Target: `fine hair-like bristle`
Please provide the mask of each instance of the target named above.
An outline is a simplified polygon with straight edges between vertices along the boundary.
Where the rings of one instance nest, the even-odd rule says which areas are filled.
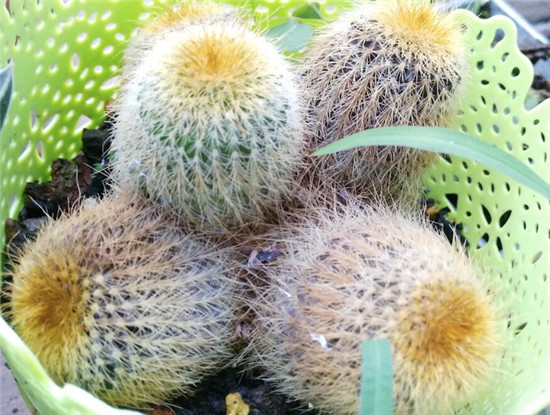
[[[306,135],[312,151],[320,147],[357,132],[376,127],[397,126],[447,126],[448,116],[460,97],[467,74],[466,51],[461,41],[460,24],[426,0],[368,2],[329,26],[312,44],[300,68],[301,79],[300,90],[306,112]],[[420,175],[434,159],[434,153],[399,147],[366,147],[311,159],[311,165],[307,173],[310,179],[321,183],[332,181],[364,199],[381,196],[390,202],[407,206],[420,200]]]
[[[240,25],[219,21],[194,25],[168,35],[154,46],[122,90],[122,95],[117,105],[118,113],[113,142],[115,180],[123,188],[142,188],[152,199],[171,206],[192,223],[200,227],[228,227],[241,224],[260,216],[266,206],[273,206],[293,186],[292,179],[297,169],[302,149],[302,124],[295,83],[288,64],[271,42]]]
[[[35,242],[29,244],[20,255],[13,272],[13,282],[9,288],[10,319],[13,327],[37,357],[53,379],[59,384],[70,383],[80,386],[108,403],[126,407],[145,408],[164,403],[170,398],[189,393],[200,378],[223,365],[230,353],[235,289],[230,273],[227,251],[215,249],[182,231],[176,214],[142,200],[123,197],[116,199],[106,199],[46,225],[40,232]]]
[[[298,225],[284,227],[266,236],[268,243],[278,247],[279,256],[276,261],[262,267],[259,276],[264,281],[246,301],[256,318],[256,325],[249,348],[248,364],[266,368],[266,378],[282,391],[303,402],[310,402],[322,411],[334,415],[354,415],[358,413],[361,370],[361,341],[367,339],[389,338],[394,359],[394,392],[395,414],[451,414],[484,390],[495,369],[500,351],[500,341],[498,312],[480,277],[480,271],[471,263],[463,252],[432,231],[422,220],[397,212],[389,213],[352,203],[331,210],[320,208]]]

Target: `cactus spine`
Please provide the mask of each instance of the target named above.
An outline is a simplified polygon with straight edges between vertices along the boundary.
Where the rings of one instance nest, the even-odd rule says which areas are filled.
[[[385,214],[350,205],[341,213],[321,211],[297,227],[288,227],[271,235],[269,242],[282,244],[282,254],[275,263],[265,266],[267,287],[257,289],[257,296],[247,301],[257,316],[257,327],[252,337],[250,363],[264,367],[270,380],[283,391],[304,402],[309,402],[326,413],[336,415],[354,415],[358,413],[361,370],[361,341],[365,339],[389,338],[394,358],[394,389],[395,409],[397,414],[452,414],[486,386],[496,364],[500,341],[496,308],[479,279],[479,272],[467,259],[464,253],[452,247],[423,223],[395,213]]]
[[[182,393],[188,393],[201,377],[220,366],[229,355],[234,303],[234,287],[228,272],[227,255],[222,251],[215,251],[193,237],[182,232],[174,214],[142,201],[124,199],[105,200],[94,206],[87,207],[70,216],[48,224],[40,233],[36,241],[25,248],[14,270],[10,294],[11,320],[15,329],[56,382],[77,384],[110,404],[145,409]]]
[[[113,147],[116,152],[115,176],[120,185],[129,188],[141,186],[151,198],[174,207],[178,212],[195,224],[219,227],[238,225],[261,215],[264,208],[274,204],[291,186],[291,179],[300,159],[301,145],[301,119],[295,85],[287,63],[270,42],[237,23],[219,21],[189,26],[184,30],[170,33],[153,47],[125,86],[119,104]]]
[[[331,25],[327,29],[310,48],[301,67],[301,93],[306,110],[306,133],[312,150],[354,133],[370,128],[401,125],[434,126],[446,126],[448,114],[460,96],[466,74],[465,49],[461,42],[460,27],[451,17],[424,0],[370,2]],[[335,182],[361,197],[408,203],[420,198],[420,175],[434,159],[434,154],[412,149],[393,147],[367,147],[318,158],[312,161],[317,182]]]

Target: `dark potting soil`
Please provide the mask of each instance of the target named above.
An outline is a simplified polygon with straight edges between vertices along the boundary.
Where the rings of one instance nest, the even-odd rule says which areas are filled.
[[[302,414],[313,415],[318,415],[318,411],[307,410],[284,396],[275,392],[267,383],[250,373],[244,373],[238,369],[227,369],[201,382],[196,392],[190,397],[176,399],[172,402],[174,415],[226,415],[226,395],[233,393],[239,393],[245,403],[249,405],[250,409],[249,415],[298,415]]]

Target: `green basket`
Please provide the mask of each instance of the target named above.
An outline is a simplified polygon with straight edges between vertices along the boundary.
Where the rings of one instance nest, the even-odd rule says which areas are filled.
[[[4,224],[7,217],[16,217],[22,202],[21,196],[27,180],[48,180],[50,163],[57,157],[72,158],[79,151],[82,127],[94,128],[103,121],[105,102],[115,93],[117,76],[125,43],[138,23],[161,2],[152,0],[134,1],[130,7],[125,1],[43,0],[11,0],[10,14],[4,4],[0,9],[0,68],[11,62],[14,70],[14,93],[9,114],[0,139],[0,224],[1,246],[5,243]],[[533,414],[550,402],[550,201],[502,175],[474,162],[453,158],[451,163],[443,159],[426,174],[425,183],[431,190],[432,197],[451,208],[452,217],[464,224],[471,254],[486,269],[486,276],[497,289],[498,300],[506,311],[506,329],[511,340],[501,360],[500,372],[487,396],[464,409],[463,414]],[[520,159],[546,181],[550,183],[550,100],[529,112],[523,106],[533,75],[532,65],[517,49],[515,26],[507,18],[498,17],[482,21],[469,12],[455,11],[464,24],[471,66],[471,78],[467,93],[453,126],[494,144]],[[50,379],[35,357],[4,320],[0,320],[0,346],[17,380],[28,405],[44,415],[85,414],[108,415],[137,413],[114,409],[73,385],[58,386]],[[289,9],[299,7],[303,1],[245,1],[255,14],[270,14],[277,23],[288,18]],[[342,2],[319,1],[323,16],[337,13]]]

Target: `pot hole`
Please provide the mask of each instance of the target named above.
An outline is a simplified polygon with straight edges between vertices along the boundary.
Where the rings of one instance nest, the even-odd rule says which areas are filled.
[[[490,46],[494,49],[505,37],[505,32],[501,29],[500,28],[496,30],[492,41]]]
[[[538,251],[540,252],[537,252],[533,258],[533,261],[532,259],[531,264],[535,264],[542,256],[542,251]]]
[[[120,76],[118,75],[116,75],[112,77],[107,79],[101,86],[100,89],[104,90],[107,89],[115,88],[115,87],[119,86],[120,82]]]
[[[71,58],[71,64],[72,68],[76,70],[79,67],[80,63],[80,59],[78,54],[76,53],[74,53]]]
[[[256,12],[261,13],[266,13],[270,10],[269,9],[267,6],[261,5],[256,8]]]
[[[55,124],[59,118],[59,114],[55,114],[50,117],[47,118],[42,127],[42,132],[46,132],[50,130]]]
[[[512,213],[512,211],[510,210],[508,210],[501,215],[499,219],[499,226],[502,228],[508,221]]]
[[[31,129],[33,129],[34,131],[37,121],[37,117],[38,117],[35,110],[33,108],[30,112],[30,119]]]
[[[90,125],[91,123],[91,118],[83,114],[79,116],[76,126],[75,132],[77,132],[81,130],[81,129]]]
[[[504,256],[504,252],[502,242],[500,237],[497,237],[496,240],[496,244],[497,250],[501,258],[505,257]]]
[[[9,199],[9,210],[11,211],[14,207],[16,203],[16,197],[13,195],[11,195]]]
[[[94,12],[89,16],[88,21],[88,23],[92,24],[96,22],[98,14],[96,13],[98,12]]]
[[[445,197],[454,211],[455,210],[457,209],[458,198],[458,194],[454,193],[447,193],[449,194],[445,194]]]
[[[151,14],[150,12],[143,12],[145,13],[141,13],[138,17],[138,20],[143,21],[148,19]]]
[[[486,233],[482,235],[482,236],[479,240],[477,244],[477,248],[479,249],[485,246],[489,241],[489,237],[488,233]]]
[[[487,206],[481,205],[483,215],[487,223],[487,224],[491,224],[492,220],[492,219],[491,215],[489,211],[486,207]]]
[[[101,42],[101,40],[99,37],[94,39],[91,45],[91,49],[97,49]]]
[[[26,158],[31,150],[31,146],[30,141],[27,141],[23,147],[20,155],[18,158],[18,162],[20,162]]]

